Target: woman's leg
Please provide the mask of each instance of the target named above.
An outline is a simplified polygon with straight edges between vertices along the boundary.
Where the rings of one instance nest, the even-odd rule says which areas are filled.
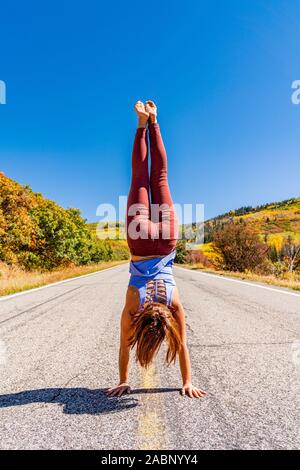
[[[151,238],[150,203],[149,186],[148,159],[148,147],[147,130],[146,128],[149,114],[145,112],[144,106],[141,102],[137,102],[135,106],[138,116],[138,126],[134,141],[132,155],[132,174],[131,185],[128,197],[127,206],[127,240],[129,248],[132,254],[140,256],[152,255],[152,250],[153,242]]]
[[[150,148],[151,160],[150,186],[151,190],[151,215],[152,221],[159,224],[159,238],[157,242],[157,250],[162,254],[167,254],[174,250],[176,246],[178,235],[178,222],[171,195],[168,181],[167,166],[167,157],[158,122],[149,122],[149,129]]]
[[[173,203],[169,187],[167,169],[167,157],[158,122],[156,123],[149,123],[149,133],[150,143],[151,163],[150,184],[151,192],[151,203],[161,205],[166,204],[172,207]]]

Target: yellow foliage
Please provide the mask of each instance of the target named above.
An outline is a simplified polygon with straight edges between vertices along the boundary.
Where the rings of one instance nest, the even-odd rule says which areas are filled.
[[[214,264],[217,265],[221,265],[223,262],[223,257],[220,251],[216,248],[212,242],[208,243],[200,244],[199,247],[200,251]]]
[[[267,241],[268,245],[275,248],[277,252],[277,253],[281,251],[284,241],[285,240],[283,235],[281,234],[270,234]]]

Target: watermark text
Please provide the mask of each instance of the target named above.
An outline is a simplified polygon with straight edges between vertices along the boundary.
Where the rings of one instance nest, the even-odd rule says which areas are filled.
[[[2,105],[6,104],[6,83],[2,80],[0,80],[0,105]]]
[[[300,103],[300,80],[294,80],[292,83],[291,88],[296,91],[294,91],[291,96],[291,100],[294,105],[299,105]]]

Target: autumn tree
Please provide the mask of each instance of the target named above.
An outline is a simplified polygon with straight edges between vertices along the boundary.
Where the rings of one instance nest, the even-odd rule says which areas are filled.
[[[267,245],[261,242],[257,234],[253,232],[247,224],[240,219],[240,221],[229,223],[215,233],[213,243],[216,248],[221,252],[224,260],[223,268],[227,270],[243,272],[247,270],[255,270],[266,261],[268,248]]]
[[[299,265],[300,267],[300,243],[294,239],[290,234],[285,241],[282,247],[282,259],[285,264],[286,264],[288,271],[293,272]]]

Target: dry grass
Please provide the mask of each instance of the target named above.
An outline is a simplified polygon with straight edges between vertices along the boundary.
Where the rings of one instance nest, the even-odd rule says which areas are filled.
[[[0,296],[6,295],[49,284],[59,281],[95,272],[127,262],[128,261],[109,261],[86,266],[78,266],[70,267],[50,272],[41,272],[37,271],[31,272],[27,272],[15,266],[9,266],[0,262]]]
[[[228,271],[217,270],[205,268],[198,264],[178,264],[178,266],[193,270],[197,270],[221,276],[225,276],[235,278],[246,280],[254,281],[267,284],[291,289],[300,291],[300,275],[295,273],[286,273],[283,277],[279,278],[272,275],[260,275],[253,273],[240,273]]]

